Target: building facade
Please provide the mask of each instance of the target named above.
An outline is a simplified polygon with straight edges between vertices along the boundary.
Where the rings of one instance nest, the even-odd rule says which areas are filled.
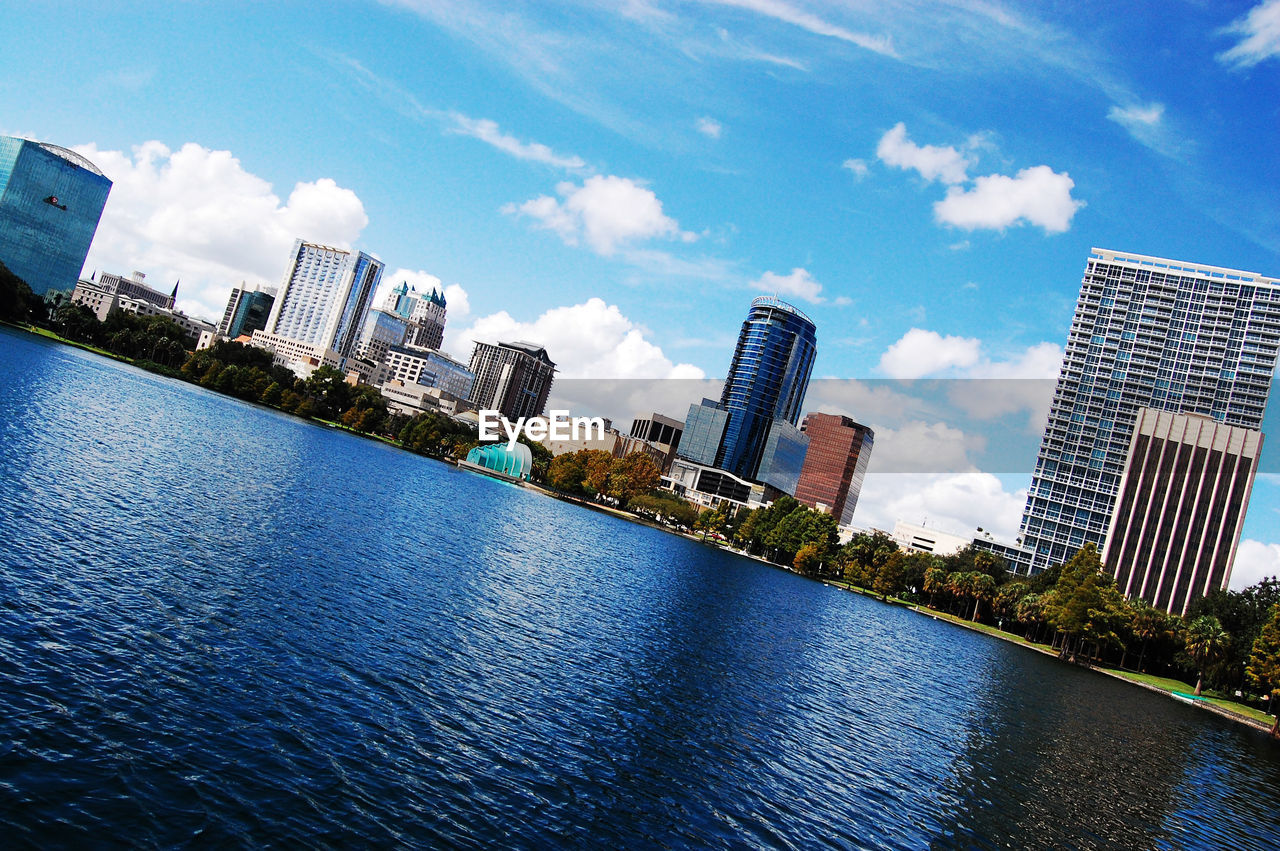
[[[92,163],[77,153],[54,145],[0,135],[0,260],[38,295],[53,290],[71,290],[76,286],[113,183]]]
[[[1103,552],[1139,410],[1146,407],[1168,412],[1200,414],[1226,424],[1249,429],[1260,429],[1280,345],[1280,281],[1253,273],[1094,248],[1090,254],[1021,525],[1022,544],[1031,551],[1031,572],[1067,561],[1086,543],[1094,543]]]
[[[742,325],[719,405],[729,415],[715,465],[743,478],[756,479],[773,422],[779,419],[798,427],[800,413],[816,354],[816,325],[798,309],[774,297],[762,296],[753,300],[748,316]]]
[[[383,270],[383,263],[362,252],[352,252],[299,240],[295,241],[287,268],[264,331],[270,337],[284,338],[308,345],[319,351],[332,351],[344,360],[354,354],[358,337]]]
[[[809,507],[830,512],[840,525],[848,525],[852,519],[870,458],[874,440],[874,431],[846,416],[814,412],[806,415],[801,426],[809,441],[794,497]]]
[[[241,336],[252,336],[254,331],[265,330],[275,298],[276,290],[264,287],[250,287],[243,284],[239,287],[232,289],[224,314],[217,327],[217,335],[234,340]]]
[[[543,415],[554,376],[555,365],[550,359],[545,349],[534,344],[521,342],[490,344],[477,342],[468,367],[475,377],[471,393],[471,402],[480,410],[497,410],[509,421]]]
[[[1144,408],[1138,414],[1103,558],[1126,597],[1139,597],[1167,612],[1185,615],[1196,598],[1227,587],[1263,443],[1262,432],[1228,425],[1202,415],[1184,415]]]
[[[383,373],[387,380],[438,388],[461,400],[469,400],[475,375],[468,367],[436,350],[393,345],[387,352]]]
[[[408,325],[408,321],[396,314],[382,309],[369,310],[360,334],[358,350],[358,356],[376,365],[382,364],[392,346],[399,346],[405,343]]]

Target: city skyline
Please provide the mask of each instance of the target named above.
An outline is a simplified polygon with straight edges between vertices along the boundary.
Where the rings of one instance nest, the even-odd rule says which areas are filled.
[[[1265,23],[1280,14],[1277,2],[1151,9],[1143,5],[1009,8],[939,3],[866,10],[746,1],[726,4],[630,4],[616,14],[588,5],[521,9],[419,2],[370,5],[363,15],[297,15],[289,5],[227,14],[201,5],[80,10],[83,28],[57,27],[61,14],[18,8],[7,13],[21,38],[4,61],[8,107],[1,131],[33,136],[84,153],[116,182],[89,263],[123,275],[138,267],[161,287],[181,276],[180,308],[216,320],[233,286],[277,281],[282,253],[297,236],[371,251],[388,263],[384,283],[442,284],[452,312],[444,350],[465,359],[471,339],[524,339],[550,346],[557,363],[602,377],[718,377],[735,328],[722,320],[758,292],[796,300],[825,336],[814,378],[1053,377],[1079,286],[1080,259],[1092,245],[1274,275],[1280,270],[1277,203],[1256,176],[1276,169],[1264,103],[1274,103],[1280,66]],[[992,528],[1016,527],[1028,475],[982,482],[988,500],[923,497],[910,510]],[[1273,573],[1280,565],[1277,481],[1261,475],[1244,535]],[[841,409],[880,434],[914,429],[947,435],[963,452],[966,436],[953,423],[886,410]],[[97,61],[103,42],[130,46],[108,70]],[[871,471],[863,504],[889,502]],[[64,60],[54,72],[42,71],[50,51]],[[256,29],[280,36],[251,42],[242,34]],[[1136,37],[1152,48],[1117,51]]]

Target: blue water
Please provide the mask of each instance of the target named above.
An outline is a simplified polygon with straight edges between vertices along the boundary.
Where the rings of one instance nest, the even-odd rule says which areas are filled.
[[[1280,844],[1280,748],[1263,734],[1056,660],[684,540],[70,349],[0,328],[0,833],[6,846],[402,845],[456,847],[1275,847]]]

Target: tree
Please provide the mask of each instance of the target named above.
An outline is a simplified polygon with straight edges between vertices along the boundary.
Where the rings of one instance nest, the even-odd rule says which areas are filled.
[[[658,466],[649,454],[638,452],[613,460],[607,484],[607,494],[625,506],[632,497],[650,491],[659,484],[661,475]]]
[[[936,596],[947,591],[948,583],[948,574],[942,567],[931,567],[925,571],[923,583],[923,590],[930,595],[929,607],[936,608]]]
[[[999,619],[1001,628],[1004,620],[1017,620],[1017,605],[1028,593],[1028,587],[1025,581],[1013,581],[1000,586],[992,599],[992,611],[994,616]]]
[[[1142,672],[1147,651],[1151,642],[1163,639],[1171,640],[1175,634],[1174,624],[1170,616],[1140,598],[1129,602],[1129,631],[1141,644],[1138,671]]]
[[[1268,709],[1277,717],[1271,731],[1272,736],[1280,737],[1280,711],[1277,711],[1276,698],[1280,693],[1280,604],[1272,606],[1270,618],[1262,628],[1258,637],[1253,643],[1246,672],[1249,682],[1267,694]]]
[[[877,570],[873,583],[872,590],[884,600],[889,596],[898,594],[902,589],[903,566],[905,558],[901,551],[893,551]]]
[[[586,475],[586,458],[582,452],[575,452],[562,454],[554,457],[550,463],[547,475],[547,482],[552,488],[572,494],[583,494]]]
[[[1118,631],[1124,622],[1123,598],[1114,587],[1114,583],[1102,573],[1102,565],[1095,546],[1091,543],[1085,545],[1062,569],[1051,600],[1047,601],[1045,609],[1046,619],[1063,637],[1060,653],[1062,657],[1074,660],[1087,642],[1092,642],[1096,652],[1102,645],[1119,643]]]
[[[975,571],[970,574],[969,587],[969,594],[974,598],[974,607],[970,620],[976,622],[981,602],[992,600],[996,587],[996,581],[993,577],[986,573]]]
[[[1197,682],[1193,694],[1201,696],[1205,671],[1219,661],[1225,654],[1231,638],[1216,617],[1208,614],[1196,618],[1188,625],[1185,640],[1185,652],[1193,662],[1197,675]]]
[[[33,293],[28,284],[0,262],[0,320],[17,323],[44,321],[45,315],[43,299]]]
[[[823,559],[823,549],[819,544],[811,542],[803,545],[797,553],[793,562],[794,569],[807,576],[818,576]]]

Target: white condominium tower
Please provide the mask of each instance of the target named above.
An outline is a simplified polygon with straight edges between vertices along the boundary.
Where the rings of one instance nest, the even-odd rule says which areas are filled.
[[[306,344],[347,358],[354,353],[358,336],[383,271],[383,264],[363,252],[351,252],[299,240],[295,241],[290,261],[266,325],[267,334]]]
[[[1253,273],[1093,248],[1090,254],[1021,525],[1022,542],[1032,553],[1031,572],[1068,561],[1086,542],[1103,549],[1140,408],[1206,416],[1231,426],[1260,430],[1280,345],[1280,281]]]

